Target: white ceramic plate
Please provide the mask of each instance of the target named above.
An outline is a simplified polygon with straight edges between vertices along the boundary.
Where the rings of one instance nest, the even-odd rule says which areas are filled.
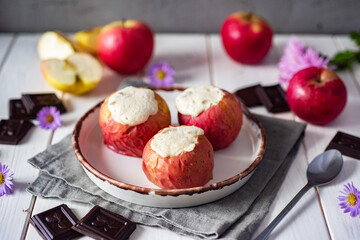
[[[142,159],[118,154],[110,150],[103,144],[103,140],[100,128],[98,122],[99,110],[102,103],[99,103],[85,114],[77,123],[73,133],[73,144],[76,155],[90,179],[103,190],[116,197],[127,201],[142,205],[157,207],[175,208],[193,206],[202,204],[217,200],[226,196],[233,192],[243,185],[249,178],[261,160],[265,150],[265,135],[264,130],[260,122],[248,111],[246,107],[243,107],[243,124],[240,133],[235,141],[228,147],[222,150],[216,151],[214,155],[214,164],[213,179],[204,186],[192,188],[169,190],[160,189],[148,180],[142,170]],[[177,112],[175,106],[175,98],[180,92],[177,90],[170,89],[166,90],[156,90],[166,101],[170,109],[172,117],[172,125],[178,125],[177,116]]]

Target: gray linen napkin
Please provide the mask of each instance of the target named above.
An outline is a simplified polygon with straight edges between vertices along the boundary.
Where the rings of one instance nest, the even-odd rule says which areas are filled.
[[[237,239],[249,239],[268,211],[270,205],[273,200],[290,165],[296,154],[304,133],[305,125],[299,123],[260,116],[256,116],[264,125],[267,138],[267,147],[263,160],[247,183],[234,193],[220,200],[200,206],[178,209],[167,209],[142,206],[118,199],[101,190],[89,179],[75,156],[71,142],[71,135],[66,137],[58,143],[49,147],[43,152],[28,160],[30,164],[43,171],[40,175],[27,189],[30,193],[46,198],[54,197],[68,201],[75,201],[94,205],[98,205],[124,216],[135,222],[151,226],[161,227],[178,233],[196,238],[203,238],[212,239],[216,238]]]

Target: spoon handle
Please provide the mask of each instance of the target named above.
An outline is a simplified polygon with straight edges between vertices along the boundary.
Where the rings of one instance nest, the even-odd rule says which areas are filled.
[[[293,207],[299,200],[312,186],[307,183],[297,194],[288,204],[279,214],[270,224],[266,229],[264,229],[262,233],[257,236],[255,240],[263,240],[267,239],[269,235],[272,231],[278,224],[286,215]]]

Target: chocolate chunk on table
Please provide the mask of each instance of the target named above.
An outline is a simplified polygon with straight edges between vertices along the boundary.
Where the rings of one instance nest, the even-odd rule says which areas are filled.
[[[22,101],[25,107],[27,112],[30,114],[35,114],[35,115],[44,107],[48,106],[52,106],[56,107],[61,113],[67,112],[64,106],[60,100],[59,100],[55,94],[51,93],[47,93],[43,94],[22,94]]]
[[[30,121],[26,120],[12,119],[8,120],[1,120],[0,123],[0,144],[8,144],[15,145],[19,143],[33,125]]]
[[[242,89],[238,89],[234,94],[243,101],[246,106],[249,107],[258,106],[262,104],[256,92],[256,89],[262,87],[259,85],[260,84],[248,87]]]
[[[342,154],[351,157],[355,158],[360,160],[360,138],[343,132],[338,131],[327,147],[326,150],[333,149],[339,150]]]
[[[266,107],[269,112],[276,113],[290,111],[289,107],[287,103],[286,96],[284,91],[279,84],[276,85],[264,87],[259,87],[254,90],[257,94],[262,104]]]
[[[9,100],[9,115],[10,119],[34,119],[36,118],[36,114],[29,114],[26,109],[21,99],[13,99]]]
[[[82,235],[71,228],[78,220],[68,207],[64,204],[58,206],[48,210],[40,213],[31,217],[30,222],[35,228],[42,238],[47,240],[54,239],[72,239],[76,237],[80,237]]]
[[[91,209],[89,213],[76,224],[73,229],[83,234],[95,239],[116,240],[124,239],[128,239],[129,237],[136,228],[136,224],[125,218],[121,216],[98,206],[96,206]]]

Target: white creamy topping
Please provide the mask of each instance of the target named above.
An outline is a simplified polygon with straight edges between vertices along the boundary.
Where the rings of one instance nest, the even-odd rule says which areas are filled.
[[[134,126],[143,123],[148,119],[150,115],[155,115],[158,110],[158,104],[155,98],[155,94],[152,90],[141,88],[137,88],[130,86],[125,88],[118,91],[110,97],[108,103],[108,107],[114,120],[119,123],[126,125]]]
[[[204,131],[200,128],[193,126],[179,126],[177,127],[170,127],[163,129],[160,133],[156,134],[151,142],[151,148],[157,153],[163,157],[169,157],[176,156],[184,152],[188,152],[192,151],[195,147],[198,141],[198,136],[204,134]]]
[[[217,105],[221,100],[225,94],[222,90],[216,87],[212,86],[200,86],[202,87],[190,88],[187,89],[178,96],[176,98],[176,107],[178,111],[182,114],[186,115],[190,115],[194,117],[198,116],[199,114],[208,109],[212,106]]]

